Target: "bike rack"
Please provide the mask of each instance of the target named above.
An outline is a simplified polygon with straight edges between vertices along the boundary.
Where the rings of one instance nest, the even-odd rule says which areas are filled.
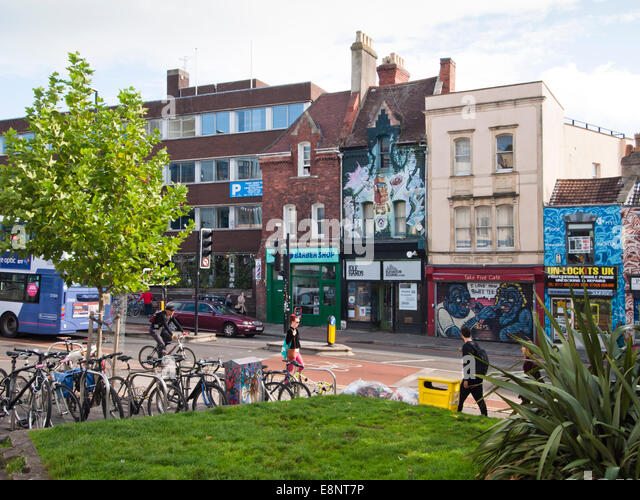
[[[162,377],[158,375],[145,372],[136,372],[129,375],[128,379],[130,386],[130,391],[134,386],[133,380],[137,377],[144,377],[153,378],[157,380],[160,384],[160,386],[163,392],[163,402],[166,408],[168,405],[168,400],[166,383]]]
[[[335,375],[330,369],[326,368],[319,368],[307,366],[305,366],[304,370],[312,370],[323,371],[328,372],[331,376],[333,380],[334,395],[337,395],[337,383]]]
[[[88,369],[84,373],[89,373],[102,378],[104,384],[105,384],[106,392],[105,396],[106,400],[105,404],[106,408],[107,419],[109,418],[110,412],[110,389],[111,387],[108,378],[104,373]]]

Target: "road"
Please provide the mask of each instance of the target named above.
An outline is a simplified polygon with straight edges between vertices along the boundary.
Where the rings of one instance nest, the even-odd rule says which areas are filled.
[[[461,375],[461,363],[460,354],[456,352],[423,347],[384,346],[380,345],[352,343],[352,356],[320,355],[303,354],[308,376],[313,379],[331,381],[331,376],[326,370],[330,370],[335,375],[338,388],[342,389],[357,380],[379,382],[392,388],[405,387],[418,391],[418,377],[431,376],[459,379]],[[218,337],[215,341],[202,342],[189,342],[188,346],[194,351],[199,359],[220,359],[224,362],[246,358],[256,358],[272,369],[284,369],[279,352],[267,351],[267,342],[274,342],[274,337],[259,336],[252,338],[237,337],[233,338]],[[56,338],[32,335],[27,335],[18,339],[9,339],[0,337],[0,368],[10,371],[10,359],[5,353],[14,347],[37,348],[44,351]],[[137,355],[141,347],[150,343],[146,335],[128,335],[121,343],[119,350],[137,359]],[[521,357],[506,356],[492,356],[491,362],[499,367],[511,370],[521,370]],[[496,394],[487,397],[488,408],[495,411],[507,407]],[[466,402],[470,413],[478,413],[474,402],[471,398]],[[113,343],[105,343],[105,352],[112,352]],[[136,362],[131,368],[139,368]]]

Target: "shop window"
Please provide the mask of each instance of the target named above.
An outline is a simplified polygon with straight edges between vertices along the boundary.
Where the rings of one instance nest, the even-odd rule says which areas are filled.
[[[350,321],[369,322],[372,320],[371,313],[372,306],[371,295],[371,285],[368,283],[360,283],[350,282],[348,285],[348,318]]]
[[[470,207],[457,207],[454,211],[455,241],[455,246],[456,250],[469,250],[471,247],[471,224]]]
[[[294,276],[292,279],[292,292],[293,306],[302,308],[302,314],[313,315],[319,315],[319,309],[320,300],[319,293],[319,278],[316,276]]]
[[[336,286],[332,285],[324,285],[323,288],[323,306],[327,306],[332,307],[336,306]]]

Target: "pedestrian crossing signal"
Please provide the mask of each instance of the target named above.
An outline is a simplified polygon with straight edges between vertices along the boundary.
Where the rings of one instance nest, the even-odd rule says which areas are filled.
[[[200,269],[210,269],[211,265],[212,243],[212,237],[213,231],[209,228],[202,228],[200,231]]]

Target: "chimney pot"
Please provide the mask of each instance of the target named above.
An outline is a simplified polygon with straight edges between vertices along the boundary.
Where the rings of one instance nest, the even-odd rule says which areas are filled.
[[[361,31],[356,31],[356,41],[351,45],[352,57],[351,88],[351,93],[360,92],[360,101],[361,103],[369,87],[376,85],[376,69],[377,55],[372,47],[372,39]]]
[[[454,61],[450,58],[440,58],[440,68],[439,79],[442,84],[442,89],[441,93],[446,94],[451,92],[455,92],[455,72],[456,66]]]

